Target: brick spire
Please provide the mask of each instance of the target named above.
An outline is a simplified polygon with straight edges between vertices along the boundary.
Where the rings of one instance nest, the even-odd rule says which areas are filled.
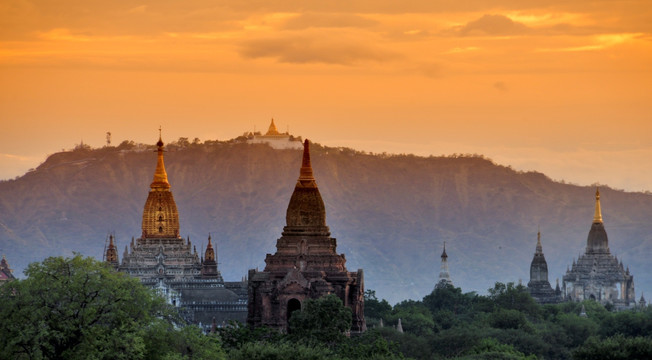
[[[304,145],[304,149],[300,174],[298,179],[287,209],[286,220],[287,225],[284,231],[301,228],[303,233],[309,227],[314,231],[323,232],[328,232],[326,225],[326,216],[325,207],[314,177],[310,158],[309,141],[305,140]]]

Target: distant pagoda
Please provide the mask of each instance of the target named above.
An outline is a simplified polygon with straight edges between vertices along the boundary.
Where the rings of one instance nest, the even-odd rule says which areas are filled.
[[[537,241],[535,253],[530,266],[530,280],[527,286],[532,297],[540,304],[550,304],[562,302],[561,291],[557,282],[556,290],[553,290],[548,279],[548,269],[544,254],[542,250],[541,237],[541,232],[538,230],[537,237]]]
[[[278,129],[272,117],[270,124],[266,133],[262,134],[256,131],[252,132],[248,132],[244,134],[248,143],[259,144],[266,144],[275,149],[301,149],[302,147],[301,138],[290,135],[289,132],[281,133]]]
[[[443,288],[449,285],[454,286],[450,276],[448,264],[447,260],[448,256],[446,252],[446,245],[444,241],[443,250],[441,256],[441,263],[440,268],[439,279],[436,285],[435,284],[435,289],[439,288]]]
[[[585,253],[577,259],[563,277],[563,293],[568,300],[579,301],[590,299],[605,304],[610,303],[619,308],[628,308],[634,306],[636,302],[633,277],[618,259],[610,253],[607,234],[602,219],[599,190],[596,190],[595,201],[595,213],[591,228],[588,235]]]

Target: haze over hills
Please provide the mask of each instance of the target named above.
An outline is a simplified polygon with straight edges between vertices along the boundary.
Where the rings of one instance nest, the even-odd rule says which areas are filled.
[[[330,148],[314,144],[311,148],[313,170],[327,208],[327,223],[338,242],[338,252],[346,254],[348,271],[364,268],[366,287],[393,303],[407,298],[420,299],[431,291],[437,280],[442,244],[446,241],[452,279],[462,290],[483,292],[497,281],[527,281],[539,226],[552,284],[584,249],[593,214],[595,188],[560,183],[534,172],[521,173],[478,156],[420,157],[409,155],[371,155],[344,148]],[[142,212],[156,162],[153,148],[125,143],[120,146],[92,150],[84,147],[50,156],[43,164],[18,179],[0,182],[0,247],[12,266],[20,272],[30,262],[75,251],[101,258],[108,232],[115,232],[120,256],[132,237],[140,236]],[[264,267],[265,254],[275,252],[275,244],[285,224],[285,210],[299,173],[301,150],[274,150],[265,145],[210,141],[203,144],[172,144],[166,154],[166,169],[179,210],[182,236],[189,236],[199,251],[204,250],[209,232],[216,243],[219,268],[226,280],[241,280],[249,268]],[[603,215],[611,249],[634,274],[637,299],[643,291],[652,295],[650,255],[652,251],[652,194],[622,192],[605,187],[600,189]]]

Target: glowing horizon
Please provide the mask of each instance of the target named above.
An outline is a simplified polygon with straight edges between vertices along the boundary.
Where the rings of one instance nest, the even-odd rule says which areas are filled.
[[[242,2],[191,0],[179,3],[78,1],[68,2],[9,0],[0,5],[0,111],[0,178],[12,178],[41,163],[47,155],[83,141],[95,147],[102,146],[107,130],[114,134],[114,145],[126,139],[149,144],[161,124],[169,141],[182,137],[223,140],[236,137],[249,130],[266,128],[273,116],[279,128],[329,146],[346,146],[365,151],[427,155],[478,153],[516,169],[540,171],[554,179],[586,185],[597,182],[632,191],[652,190],[652,33],[652,5],[642,0],[627,3],[553,0],[529,3],[513,0],[454,2],[409,1],[400,3],[362,0],[336,4],[311,1]]]

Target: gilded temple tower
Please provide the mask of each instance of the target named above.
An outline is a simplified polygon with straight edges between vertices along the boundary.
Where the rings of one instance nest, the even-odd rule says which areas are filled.
[[[164,162],[164,145],[160,136],[157,145],[158,151],[157,163],[149,194],[144,207],[142,223],[142,238],[179,238],[179,217],[176,204],[173,197],[168,180]]]

